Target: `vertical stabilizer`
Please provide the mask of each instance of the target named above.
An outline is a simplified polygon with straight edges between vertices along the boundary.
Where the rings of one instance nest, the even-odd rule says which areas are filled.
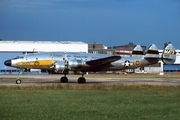
[[[158,60],[159,56],[159,52],[157,46],[155,44],[151,44],[153,45],[150,45],[146,53],[145,58],[157,58]]]
[[[170,42],[164,49],[162,55],[162,61],[166,64],[173,64],[175,62],[176,58],[176,52],[174,47]]]
[[[142,47],[139,45],[137,45],[133,50],[131,56],[143,56],[144,54]]]

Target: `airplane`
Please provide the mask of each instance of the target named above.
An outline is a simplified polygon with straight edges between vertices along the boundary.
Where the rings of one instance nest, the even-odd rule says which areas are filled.
[[[86,78],[85,80],[84,74],[87,72],[110,71],[113,71],[127,69],[132,69],[158,63],[160,59],[161,60],[166,64],[172,64],[175,62],[176,58],[176,52],[174,47],[170,42],[164,49],[161,56],[159,53],[157,46],[154,44],[150,45],[146,53],[144,53],[142,47],[138,44],[133,50],[131,56],[118,56],[106,54],[95,54],[91,53],[75,52],[44,52],[28,54],[25,54],[12,59],[7,60],[3,63],[7,66],[14,67],[20,69],[17,80],[16,81],[17,84],[21,84],[20,75],[23,70],[26,69],[38,69],[50,71],[61,74],[65,74],[60,79],[61,84],[62,83],[67,83],[68,79],[66,75],[71,71],[79,71],[82,73],[82,77],[79,77],[77,81],[79,83],[86,83]]]

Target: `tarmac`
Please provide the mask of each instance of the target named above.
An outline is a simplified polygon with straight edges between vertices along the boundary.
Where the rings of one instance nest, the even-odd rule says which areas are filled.
[[[84,84],[147,84],[156,85],[160,84],[160,85],[164,84],[173,85],[180,85],[180,78],[110,78],[106,77],[100,78],[89,77],[88,75],[83,76],[86,78],[86,83]],[[25,85],[32,84],[47,84],[51,83],[64,84],[60,82],[60,78],[64,75],[21,75],[21,79],[22,83],[20,83]],[[16,81],[17,75],[0,75],[0,85],[16,85]],[[78,77],[80,77],[80,75],[67,75],[68,79],[69,79],[68,83],[71,84],[78,84],[77,81]]]

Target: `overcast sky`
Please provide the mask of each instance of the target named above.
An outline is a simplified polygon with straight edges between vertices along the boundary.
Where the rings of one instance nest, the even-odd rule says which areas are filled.
[[[11,40],[50,41],[63,41],[67,40],[72,41],[80,41],[88,43],[101,43],[107,46],[114,46],[127,44],[130,42],[137,44],[144,45],[148,47],[152,43],[157,45],[159,49],[162,49],[165,42],[172,42],[175,47],[180,49],[180,0],[0,0],[0,39],[7,40]],[[1,67],[1,61],[8,56],[3,54],[3,57],[1,54],[0,69]]]

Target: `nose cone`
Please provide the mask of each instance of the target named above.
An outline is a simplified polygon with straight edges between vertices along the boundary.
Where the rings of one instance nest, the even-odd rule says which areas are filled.
[[[7,60],[3,63],[7,66],[11,66],[11,60]]]

